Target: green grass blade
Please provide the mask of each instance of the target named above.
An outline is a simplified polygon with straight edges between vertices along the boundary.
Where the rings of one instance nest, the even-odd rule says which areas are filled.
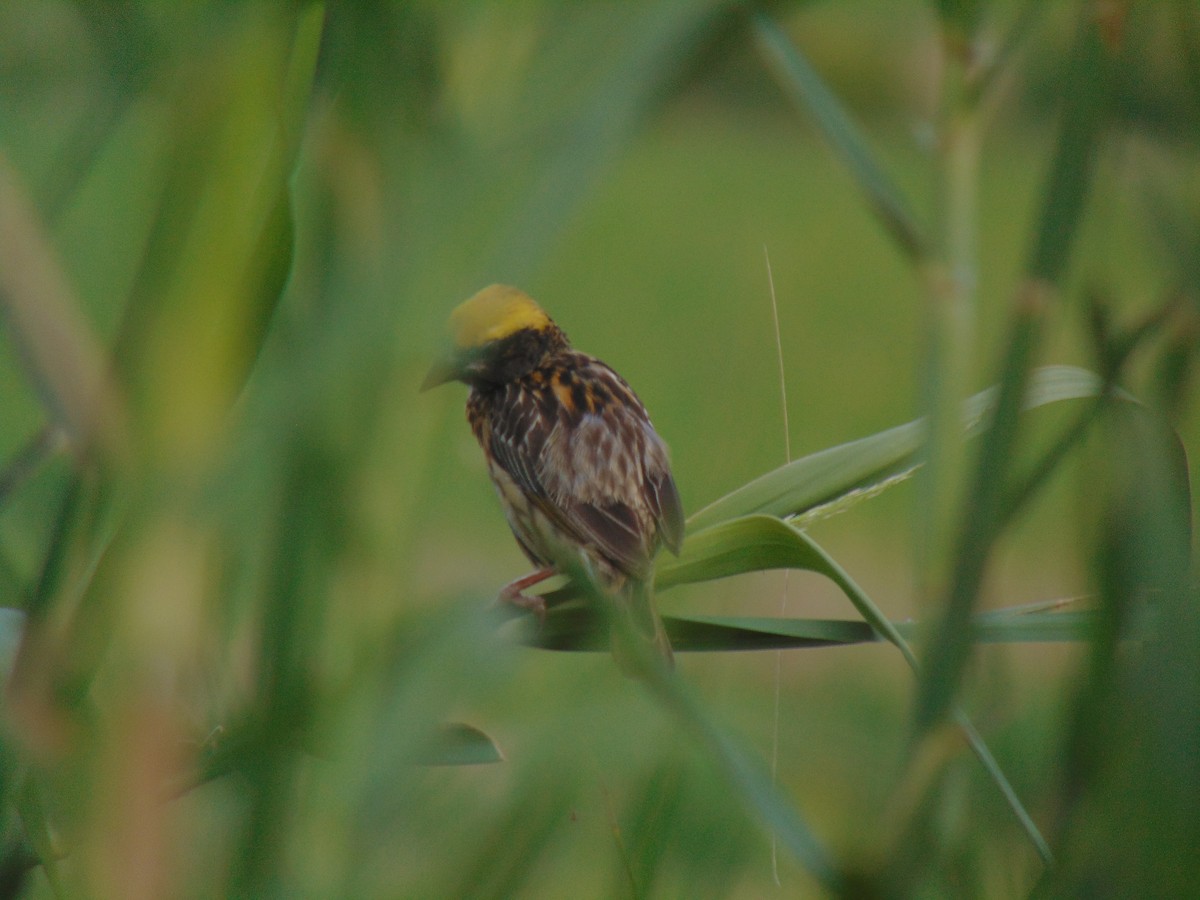
[[[962,709],[956,707],[951,710],[952,718],[965,735],[975,755],[1003,796],[1006,803],[1043,861],[1048,866],[1054,866],[1055,859],[1051,848],[1022,802],[983,738]]]
[[[816,572],[826,576],[841,588],[866,622],[882,636],[897,646],[914,665],[915,661],[904,639],[868,596],[832,558],[802,531],[780,519],[765,515],[754,515],[726,522],[689,538],[680,557],[667,563],[659,574],[657,584],[663,588],[688,581],[708,580],[765,568],[795,568]]]
[[[886,174],[868,147],[860,131],[836,97],[775,21],[768,15],[760,13],[753,16],[753,29],[759,47],[775,77],[791,97],[811,112],[822,132],[846,165],[874,211],[905,254],[915,260],[922,260],[926,253],[926,241],[898,187]]]
[[[657,569],[656,588],[665,589],[679,584],[710,580],[753,571],[781,568],[820,570],[822,558],[808,538],[778,517],[767,515],[753,515],[727,521],[689,536],[679,556],[661,558]]]
[[[1038,20],[1045,12],[1048,5],[1041,0],[1025,0],[1006,34],[999,44],[994,56],[974,85],[973,90],[977,102],[988,97],[991,93],[1010,71],[1014,60],[1021,48],[1027,44],[1031,33]]]

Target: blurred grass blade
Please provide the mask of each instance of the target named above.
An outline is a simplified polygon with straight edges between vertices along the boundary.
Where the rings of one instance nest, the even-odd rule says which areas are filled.
[[[885,173],[868,147],[859,130],[836,97],[772,17],[761,12],[752,16],[755,38],[768,66],[788,94],[811,112],[823,134],[846,165],[870,205],[905,254],[915,261],[923,260],[927,252],[926,241],[899,189]]]
[[[961,729],[977,758],[1003,797],[1007,805],[1046,866],[1051,868],[1056,865],[1054,853],[1024,805],[1012,784],[1004,773],[991,750],[973,723],[960,707],[952,707],[951,716],[956,725]]]
[[[944,28],[954,29],[963,40],[968,39],[975,29],[981,16],[981,7],[980,0],[936,0],[935,5]]]
[[[0,682],[6,683],[13,669],[18,648],[24,631],[26,620],[26,614],[22,610],[4,607],[0,609]]]
[[[1037,20],[1044,14],[1048,7],[1044,0],[1025,0],[1005,36],[999,43],[998,48],[973,86],[973,102],[978,103],[987,98],[1000,82],[1002,82],[1019,50],[1026,44]]]
[[[6,461],[0,472],[0,508],[3,508],[9,497],[32,477],[50,457],[66,446],[65,436],[61,429],[53,425],[45,425],[31,436],[12,458]]]
[[[688,520],[689,531],[698,531],[725,520],[759,512],[782,517],[801,514],[818,506],[835,502],[854,492],[864,492],[913,466],[924,436],[924,420],[917,420],[861,439],[811,454],[763,475],[696,512]],[[1025,395],[1024,409],[1032,409],[1060,401],[1096,397],[1103,388],[1101,379],[1089,371],[1069,366],[1048,366],[1034,372]],[[964,402],[964,422],[969,434],[976,434],[990,423],[989,413],[998,398],[995,387],[978,393]],[[659,566],[670,565],[665,558]]]
[[[422,764],[443,766],[474,765],[496,763],[504,760],[504,755],[491,737],[479,729],[464,723],[449,723],[439,727],[430,745],[418,760]]]
[[[105,365],[105,356],[88,325],[35,210],[5,156],[0,153],[0,306],[15,350],[50,420],[67,434],[72,451],[81,458],[94,449],[109,454],[118,450],[121,441],[122,423],[119,398]]]
[[[989,430],[981,440],[971,479],[963,501],[950,569],[948,594],[927,643],[927,664],[917,698],[915,722],[918,733],[931,727],[947,709],[972,647],[971,618],[982,583],[989,551],[1004,521],[1004,505],[1011,461],[1018,444],[1019,420],[1028,371],[1037,345],[1037,330],[1032,313],[1022,315],[1015,330]]]
[[[958,689],[972,646],[970,623],[993,545],[1013,510],[1004,508],[1010,486],[1012,461],[1017,445],[1019,418],[1040,340],[1041,323],[1053,291],[1063,276],[1081,218],[1100,141],[1106,125],[1111,88],[1111,58],[1094,11],[1085,4],[1069,73],[1064,86],[1065,106],[1059,140],[1043,196],[1041,212],[1028,267],[1028,278],[1018,296],[1003,365],[993,424],[981,446],[961,512],[961,524],[943,610],[930,635],[926,650],[926,661],[915,706],[914,721],[918,733],[930,728],[946,713]]]
[[[69,896],[69,892],[65,890],[59,864],[62,851],[57,842],[47,814],[46,804],[40,782],[27,774],[15,802],[23,832],[39,862],[54,895],[59,898]]]
[[[249,6],[230,16],[214,39],[177,65],[162,89],[172,98],[167,126],[170,163],[160,206],[113,354],[137,404],[140,436],[154,459],[176,463],[201,456],[221,433],[227,412],[254,363],[292,266],[293,234],[289,181],[300,145],[324,19],[321,4],[308,4],[289,14]]]
[[[1193,111],[1200,113],[1200,12],[1190,0],[1175,0],[1177,29],[1181,50],[1181,57],[1184,64],[1185,75]]]
[[[1036,281],[1055,285],[1060,282],[1081,220],[1101,139],[1107,125],[1113,73],[1113,60],[1103,38],[1098,13],[1087,3],[1082,5],[1081,21],[1070,66],[1063,85],[1065,105],[1059,137],[1045,188],[1027,270],[1028,276]]]
[[[1075,606],[1088,601],[1088,598],[1080,596],[1067,597],[1036,601],[1019,605],[983,611],[977,614],[977,620],[981,622],[1007,619],[1034,614],[1057,612],[1071,606]]]
[[[536,58],[527,83],[532,88],[525,100],[528,118],[535,122],[546,117],[546,110],[563,105],[564,114],[553,122],[552,131],[557,137],[533,167],[537,178],[524,192],[507,225],[500,229],[501,239],[485,270],[515,272],[518,282],[529,276],[551,245],[559,239],[564,221],[586,191],[594,186],[598,174],[617,158],[650,108],[655,104],[695,50],[717,39],[714,32],[728,21],[721,13],[738,4],[732,0],[657,0],[640,4],[597,4],[585,16],[564,18],[554,47]],[[569,52],[577,55],[573,67],[589,73],[586,82],[573,87],[568,106],[564,103],[562,55]]]
[[[661,665],[647,668],[646,685],[656,696],[700,741],[703,747],[721,767],[744,803],[758,815],[766,829],[777,837],[780,844],[830,893],[836,895],[844,891],[843,876],[813,833],[805,819],[780,791],[763,762],[740,742],[712,721],[707,711],[684,681],[675,677]]]

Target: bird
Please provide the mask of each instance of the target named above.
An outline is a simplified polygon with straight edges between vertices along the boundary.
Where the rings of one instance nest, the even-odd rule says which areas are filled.
[[[509,583],[500,591],[500,599],[545,615],[543,601],[525,590],[554,575],[584,576],[633,628],[612,623],[613,651],[619,665],[629,672],[637,655],[624,641],[647,641],[669,668],[673,661],[672,646],[652,602],[654,556],[663,545],[674,555],[681,553],[685,520],[667,449],[636,394],[619,374],[601,360],[573,348],[564,332],[530,296],[513,286],[493,283],[460,304],[450,313],[451,350],[431,366],[421,390],[458,380],[468,386],[466,417],[485,457],[489,474],[514,537],[536,570]]]

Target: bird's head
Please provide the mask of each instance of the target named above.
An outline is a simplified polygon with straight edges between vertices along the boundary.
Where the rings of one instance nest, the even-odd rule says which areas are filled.
[[[518,289],[504,285],[492,285],[480,291],[454,309],[450,316],[451,349],[431,367],[422,385],[422,391],[456,379],[473,386],[502,384],[526,374],[541,365],[548,356],[568,346],[565,335],[533,299]]]

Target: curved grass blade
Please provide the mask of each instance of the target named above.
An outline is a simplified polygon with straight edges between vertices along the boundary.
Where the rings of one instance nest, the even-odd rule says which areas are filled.
[[[912,666],[916,668],[916,660],[903,637],[847,573],[799,528],[775,516],[759,514],[726,521],[689,537],[679,557],[659,560],[654,587],[660,590],[681,584],[705,581],[766,569],[793,568],[817,572],[827,577],[841,588],[868,624],[879,634],[898,647]],[[587,603],[575,602],[582,592],[574,581],[542,596],[563,635],[582,634],[588,614]],[[598,642],[589,648],[597,649],[608,644]],[[579,638],[563,637],[557,640],[569,641]]]
[[[816,565],[803,566],[825,575],[839,587],[864,618],[880,636],[896,646],[914,672],[919,675],[921,667],[909,644],[896,628],[880,611],[871,599],[835,561],[802,532],[780,520],[779,525],[794,533],[797,546],[797,558],[807,561],[815,561]],[[960,726],[974,753],[1002,794],[1014,815],[1046,864],[1053,864],[1053,853],[983,739],[964,712],[956,706],[952,711],[955,722]],[[769,517],[751,516],[751,525],[761,527],[761,520]]]
[[[656,584],[664,588],[679,583],[708,580],[768,568],[797,568],[824,574],[843,591],[864,619],[876,632],[899,648],[913,666],[916,661],[902,636],[869,597],[831,557],[802,531],[782,520],[769,515],[753,515],[723,523],[688,539],[680,556],[661,567]]]
[[[689,576],[721,577],[720,572],[731,574],[746,571],[749,563],[770,559],[780,562],[790,557],[794,566],[823,574],[838,586],[870,625],[880,636],[896,646],[915,673],[920,673],[920,665],[908,642],[892,622],[885,617],[871,599],[829,555],[798,528],[771,516],[757,515],[724,523],[685,542],[683,553],[673,566],[668,564],[660,575],[668,579]],[[977,757],[1001,792],[1013,813],[1045,862],[1049,865],[1054,859],[1048,845],[980,735],[962,710],[956,707],[951,711]],[[766,550],[756,549],[761,543]]]
[[[896,646],[915,673],[920,673],[920,663],[901,630],[882,614],[873,601],[827,553],[797,527],[771,515],[753,515],[721,523],[688,538],[679,558],[660,561],[656,582],[658,589],[695,581],[709,580],[767,568],[799,568],[824,574],[843,591],[871,629],[881,638]],[[1051,864],[1054,855],[977,730],[962,710],[955,707],[952,713],[972,749],[1045,862]],[[568,605],[565,601],[579,593],[571,585],[547,595],[548,621],[556,620],[555,648],[564,649],[572,641],[578,641],[574,649],[596,649],[606,645],[596,629],[586,630],[587,604]]]

